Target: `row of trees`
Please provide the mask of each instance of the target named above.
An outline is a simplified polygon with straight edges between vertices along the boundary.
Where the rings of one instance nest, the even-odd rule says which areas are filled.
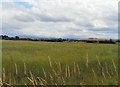
[[[7,40],[19,40],[19,36],[11,37],[10,37],[6,35],[2,35],[1,34],[0,39]]]
[[[55,38],[39,38],[35,39],[34,37],[34,39],[30,38],[20,38],[19,36],[11,37],[10,37],[6,35],[1,35],[0,38],[4,40],[27,40],[36,41],[40,41],[53,42],[57,42],[70,41],[68,42],[73,41],[80,41],[78,40],[73,39],[69,39]]]
[[[39,38],[35,39],[34,37],[34,39],[30,38],[20,38],[19,36],[11,37],[10,37],[6,35],[1,35],[0,38],[4,40],[25,40],[36,41],[40,41],[53,42],[62,42],[66,41],[71,42],[81,42],[94,43],[110,43],[115,44],[116,42],[120,42],[120,39],[116,40],[111,39],[109,40],[101,40],[103,41],[99,40],[89,40],[90,38],[87,40],[83,40],[69,39],[55,38]],[[94,39],[94,38],[93,37],[93,39]]]

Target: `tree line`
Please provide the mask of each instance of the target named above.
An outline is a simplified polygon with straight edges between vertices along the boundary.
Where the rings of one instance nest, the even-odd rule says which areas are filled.
[[[71,42],[80,42],[93,43],[106,43],[110,44],[108,43],[113,44],[117,44],[115,43],[120,42],[120,39],[115,39],[117,40],[113,39],[110,39],[106,40],[106,39],[101,41],[98,37],[97,40],[92,40],[96,38],[91,38],[80,40],[82,39],[77,40],[79,39],[70,39],[56,38],[22,38],[18,36],[12,37],[10,37],[6,35],[0,35],[0,39],[5,40],[24,40],[35,41],[39,41],[52,42],[66,42],[64,41]]]
[[[53,42],[57,42],[70,41],[80,41],[75,39],[70,39],[56,38],[20,38],[19,36],[11,37],[10,37],[6,35],[0,35],[0,38],[3,40],[24,40],[37,41],[42,41]]]

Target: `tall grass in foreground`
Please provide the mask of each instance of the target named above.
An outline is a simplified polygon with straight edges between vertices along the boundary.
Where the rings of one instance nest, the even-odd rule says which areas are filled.
[[[117,75],[118,77],[117,69],[117,65],[115,63],[114,59],[111,60],[113,68],[111,72],[111,69],[109,67],[107,62],[105,61],[103,62],[102,63],[96,55],[96,65],[95,65],[91,67],[91,66],[88,60],[88,53],[86,56],[86,61],[83,66],[86,66],[84,67],[80,66],[80,64],[73,61],[73,68],[72,66],[68,64],[64,65],[61,66],[61,62],[51,61],[50,57],[48,57],[49,62],[49,66],[50,70],[49,71],[43,67],[40,69],[43,73],[42,72],[41,76],[36,76],[31,70],[27,70],[27,66],[26,63],[23,63],[23,72],[21,77],[21,73],[19,73],[18,66],[20,66],[15,63],[14,66],[14,73],[11,73],[11,76],[8,76],[8,72],[7,74],[6,71],[4,67],[3,68],[2,79],[1,84],[8,85],[21,85],[19,84],[26,85],[33,85],[35,87],[37,85],[45,85],[43,86],[52,85],[85,85],[117,85]],[[18,81],[20,80],[23,80],[23,82]],[[97,70],[96,68],[97,65]],[[84,74],[85,73],[87,74]]]

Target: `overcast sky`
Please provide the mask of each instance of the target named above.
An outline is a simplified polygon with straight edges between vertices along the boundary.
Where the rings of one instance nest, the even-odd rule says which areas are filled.
[[[2,13],[2,17],[0,17],[0,21],[2,25],[2,34],[5,34],[11,36],[17,36],[15,35],[24,36],[42,37],[46,37],[65,38],[88,38],[92,37],[101,38],[118,38],[118,2],[119,0],[0,0],[1,1],[2,1],[2,6],[0,6],[0,13]]]

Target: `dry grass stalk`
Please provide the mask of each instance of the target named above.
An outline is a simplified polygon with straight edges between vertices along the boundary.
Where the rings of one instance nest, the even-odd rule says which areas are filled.
[[[4,83],[6,80],[5,69],[3,66],[2,76],[3,74],[2,78]]]
[[[49,75],[49,76],[52,81],[53,79],[53,78],[50,72]]]
[[[48,56],[50,67],[52,67],[52,63],[50,57]]]
[[[34,77],[31,71],[30,70],[30,75],[32,82],[33,80],[34,85],[37,85],[38,84],[36,80],[35,78],[34,80]]]
[[[93,68],[92,67],[92,71],[94,75],[95,78],[96,76],[96,74]]]
[[[99,66],[101,66],[100,60],[99,59],[97,55],[96,56]]]
[[[41,80],[38,76],[37,79],[39,82],[40,80],[40,85],[44,85],[43,80],[42,82],[42,78]]]
[[[76,65],[78,73],[80,76],[80,69],[78,64]]]
[[[55,60],[55,63],[57,67],[56,71],[57,70],[56,72],[54,69],[55,73],[55,74],[58,78],[60,73],[59,69],[59,65]]]
[[[42,81],[40,79],[40,85],[44,85]]]
[[[114,68],[116,75],[118,74],[116,66],[114,60],[112,58],[112,61]]]
[[[54,79],[50,72],[49,73],[49,74],[51,85],[54,85]]]
[[[36,86],[35,85],[34,80],[30,79],[32,78],[27,77],[27,78],[32,84],[33,86],[34,84],[34,87]]]
[[[68,76],[70,79],[70,68],[68,64]]]
[[[44,68],[42,68],[45,79],[47,76],[45,71]]]
[[[0,86],[2,87],[3,83],[1,77],[0,80]]]
[[[27,75],[26,68],[26,64],[24,62],[24,75],[26,76]]]
[[[54,74],[57,78],[59,77],[55,70],[52,68],[52,70]]]
[[[33,78],[32,73],[30,71],[31,77],[32,78],[27,77],[28,79],[32,84],[33,85],[38,85],[37,80]]]
[[[65,84],[65,80],[63,76],[62,75],[62,80],[64,86]]]
[[[70,78],[70,69],[69,65],[66,65],[66,78]]]
[[[107,63],[105,62],[106,67],[106,71],[109,77],[111,78],[111,76],[108,69]]]
[[[80,72],[79,65],[74,62],[74,73],[75,77],[79,76],[80,74]]]
[[[88,52],[86,55],[86,66],[88,69]]]
[[[49,85],[46,80],[40,77],[41,80],[40,80],[43,85],[46,86],[44,85]]]
[[[37,80],[35,78],[34,81],[35,85],[38,85]]]
[[[41,77],[41,81],[45,82],[45,84],[48,84],[46,80],[42,78]]]
[[[30,72],[30,76],[33,81],[34,81],[34,77],[31,71]]]
[[[9,84],[5,82],[4,81],[2,87],[11,87],[11,84]]]
[[[105,80],[106,78],[104,71],[102,66],[102,75]]]
[[[58,85],[55,81],[55,86],[58,87]]]
[[[15,75],[18,76],[18,70],[16,62],[15,65]]]

